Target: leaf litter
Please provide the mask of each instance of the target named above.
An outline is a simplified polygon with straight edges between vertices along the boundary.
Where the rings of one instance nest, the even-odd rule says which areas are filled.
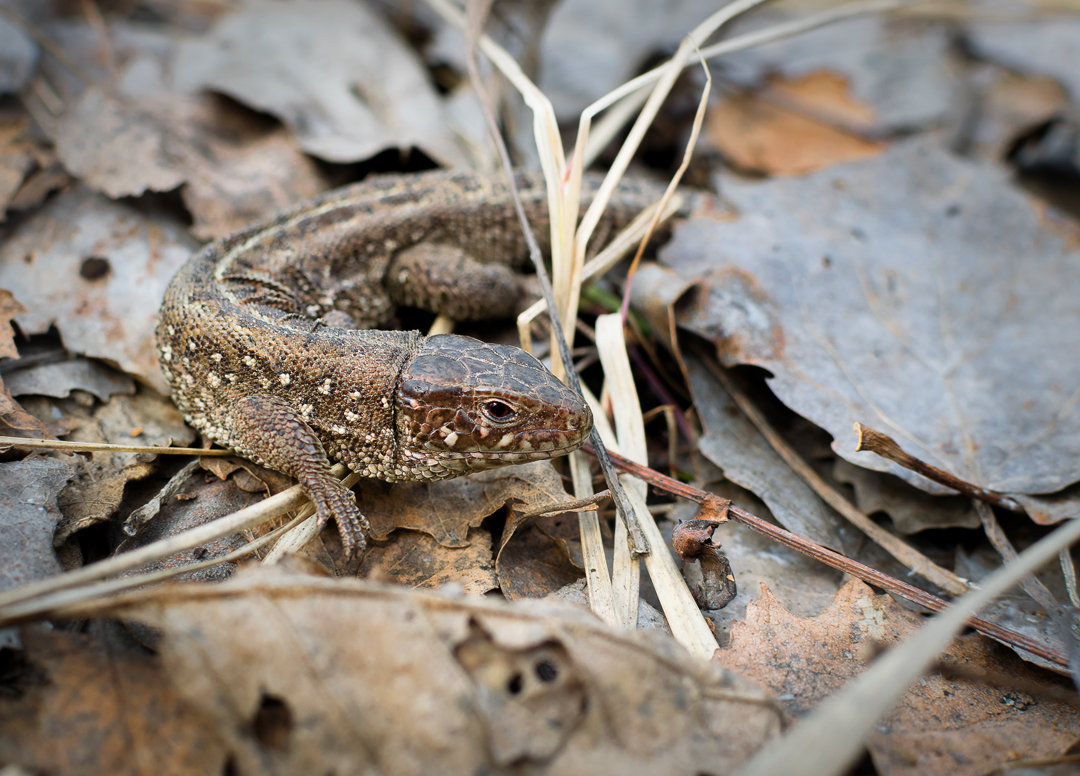
[[[968,673],[962,678],[930,673],[915,683],[866,743],[878,772],[886,776],[929,773],[984,774],[1006,759],[1027,759],[1064,753],[1080,734],[1080,722],[1075,695],[1071,702],[1035,697],[1040,685],[1062,690],[1068,685],[1024,664],[1020,659],[974,634],[957,639],[940,658],[943,666],[960,666]],[[765,586],[759,599],[749,605],[745,620],[732,627],[731,646],[719,654],[721,664],[740,672],[772,690],[787,715],[803,716],[862,669],[869,653],[907,637],[921,625],[921,617],[855,579],[847,582],[827,609],[815,618],[801,618],[785,610]]]
[[[979,26],[965,26],[988,61],[972,65],[951,48],[947,24],[871,17],[723,59],[724,83],[702,149],[745,171],[802,177],[756,181],[717,177],[722,209],[678,227],[661,258],[684,281],[677,293],[649,300],[654,283],[638,281],[640,303],[711,340],[725,365],[757,364],[780,401],[832,434],[834,451],[798,437],[792,443],[830,483],[853,482],[855,502],[931,552],[939,531],[973,525],[970,506],[905,471],[851,450],[849,428],[855,419],[888,429],[909,450],[979,484],[1004,490],[1044,524],[1075,513],[1080,500],[1068,390],[1078,384],[1069,353],[1074,226],[1012,184],[990,160],[1024,129],[1068,104],[1051,83],[1033,99],[1028,88],[1044,72],[1071,81],[1045,61],[1019,58]],[[6,761],[59,772],[121,770],[135,756],[179,772],[221,770],[357,769],[358,762],[406,773],[434,761],[499,769],[729,772],[779,732],[776,706],[743,678],[691,660],[662,631],[644,639],[582,620],[580,611],[521,608],[266,571],[236,576],[219,588],[169,587],[73,613],[120,615],[158,628],[153,657],[104,643],[23,631],[24,688],[0,703],[0,751]],[[146,387],[161,387],[148,336],[162,285],[199,240],[222,235],[351,173],[310,159],[370,163],[379,151],[419,149],[433,159],[461,161],[473,153],[448,117],[463,110],[466,88],[444,100],[429,84],[421,56],[364,7],[330,0],[307,5],[263,1],[174,28],[108,16],[99,28],[78,17],[55,23],[35,15],[71,59],[65,66],[46,48],[25,99],[35,117],[0,123],[0,200],[11,222],[0,235],[0,279],[18,330],[1,337],[10,359],[48,341],[121,370],[141,383],[137,394],[76,361],[3,370],[12,387],[2,415],[14,433],[189,443],[171,408]],[[584,562],[573,514],[521,518],[537,506],[569,498],[549,463],[524,474],[450,481],[444,491],[365,485],[358,495],[381,539],[357,573],[407,587],[448,587],[458,595],[568,596]],[[837,594],[837,573],[728,525],[713,532],[740,583],[735,602],[708,614],[732,644],[715,657],[777,695],[786,713],[806,713],[864,666],[869,638],[894,643],[914,632],[920,618],[851,583]],[[866,742],[877,773],[929,772],[962,757],[979,774],[1018,756],[1064,753],[1078,737],[1074,721],[1042,692],[1056,681],[976,636],[965,636],[945,656],[985,672],[977,678],[924,677]],[[1,549],[23,581],[86,562],[75,545],[113,528],[177,469],[142,456],[93,453],[86,459],[33,457],[14,463],[9,452],[3,477],[14,487],[24,469],[39,484],[9,513],[33,516]],[[907,571],[854,535],[764,441],[695,357],[686,360],[687,383],[704,430],[692,469],[715,489],[813,539],[860,555],[899,577]],[[278,491],[286,484],[247,466],[184,473],[150,513],[149,531],[122,548],[148,544]],[[668,36],[657,23],[646,30],[608,24],[603,39],[624,57],[578,47],[597,61],[596,80],[571,67],[551,92],[562,107],[631,75],[639,54]],[[959,161],[928,128],[948,124],[959,87],[985,109],[951,136],[973,156]],[[1000,615],[1048,641],[1051,617],[1018,596],[1000,601]],[[173,723],[184,757],[139,730],[151,705]],[[308,570],[341,572],[333,535],[308,546]],[[975,578],[994,571],[994,555],[957,546],[956,570]],[[236,549],[244,536],[192,549],[162,565]],[[69,705],[75,676],[93,682],[94,710]],[[542,63],[566,65],[564,35],[546,36]],[[998,690],[993,672],[1003,669],[1032,681],[1027,691]],[[31,718],[63,731],[71,758],[49,752],[52,740]],[[408,84],[364,77],[373,59]],[[36,44],[3,52],[35,67]],[[664,14],[681,31],[714,8],[687,9],[691,23]],[[976,71],[995,77],[993,93],[972,88]],[[922,139],[885,145],[896,131],[923,133]],[[310,71],[314,39],[322,41],[318,78]],[[1042,575],[1063,601],[1067,579]],[[565,29],[568,0],[548,30]],[[124,751],[128,733],[148,744]],[[761,376],[742,367],[750,391]]]
[[[424,773],[437,761],[451,773],[513,766],[548,773],[657,767],[673,774],[732,770],[764,738],[777,732],[777,713],[754,686],[732,673],[691,659],[670,640],[612,631],[573,606],[533,601],[526,607],[485,600],[426,595],[360,581],[329,580],[265,569],[241,574],[218,586],[175,587],[140,595],[111,613],[155,627],[160,633],[155,664],[187,708],[208,720],[241,772],[329,772],[368,762],[373,772]],[[279,736],[289,743],[278,747],[253,732],[267,707],[278,707]],[[88,676],[106,694],[112,671]],[[92,714],[88,720],[107,735],[109,719]]]
[[[926,141],[903,143],[869,161],[839,166],[800,178],[757,184],[728,181],[724,193],[738,206],[740,217],[730,222],[689,221],[660,255],[677,273],[704,278],[709,292],[680,322],[718,344],[725,364],[749,363],[770,370],[769,387],[786,404],[831,433],[835,451],[854,464],[893,473],[933,493],[942,489],[903,468],[855,452],[850,426],[861,419],[888,427],[914,455],[989,489],[1006,493],[1050,493],[1075,482],[1080,474],[1075,464],[1080,448],[1080,414],[1071,411],[1080,381],[1080,363],[1054,355],[1075,351],[1078,309],[1059,289],[1079,282],[1068,224],[1010,185],[1000,172],[960,161]],[[820,203],[811,214],[797,206],[806,201]],[[711,246],[723,246],[719,261]]]

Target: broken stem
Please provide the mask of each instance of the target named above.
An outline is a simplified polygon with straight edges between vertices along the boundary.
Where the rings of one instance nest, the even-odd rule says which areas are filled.
[[[731,380],[721,367],[710,361],[706,361],[711,373],[720,381],[744,414],[765,438],[773,449],[787,464],[822,500],[896,559],[915,573],[952,595],[960,595],[968,591],[968,584],[871,520],[807,464],[801,457],[772,427],[763,414]]]
[[[951,607],[949,602],[886,574],[789,532],[733,505],[728,510],[728,515],[752,530],[829,566],[856,577],[870,584],[934,612],[941,612]],[[1029,637],[972,615],[966,620],[969,625],[985,635],[1016,648],[1023,650],[1065,669],[1070,665],[1065,655]],[[700,504],[716,495],[679,481],[610,452],[611,459],[617,468],[637,476],[668,493]]]
[[[865,451],[873,453],[940,484],[984,502],[1014,512],[1025,513],[1023,507],[1012,498],[965,481],[945,470],[924,462],[904,451],[895,440],[883,433],[857,422],[853,425],[857,437],[856,452]]]

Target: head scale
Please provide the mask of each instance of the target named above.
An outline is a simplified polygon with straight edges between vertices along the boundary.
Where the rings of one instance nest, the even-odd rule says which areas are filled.
[[[556,379],[538,360],[517,347],[489,344],[464,336],[438,335],[425,339],[418,353],[404,367],[398,382],[395,400],[396,428],[399,455],[415,469],[416,479],[438,479],[503,465],[555,457],[576,450],[586,439],[593,423],[590,411],[583,399]]]

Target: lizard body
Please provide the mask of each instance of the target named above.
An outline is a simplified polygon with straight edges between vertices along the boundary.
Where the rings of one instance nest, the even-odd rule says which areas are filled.
[[[528,257],[507,186],[463,173],[438,172],[372,180],[331,192],[203,248],[182,267],[166,290],[156,331],[160,361],[174,399],[188,422],[209,438],[257,462],[297,478],[315,504],[320,524],[335,517],[347,552],[363,549],[368,526],[351,493],[330,472],[330,460],[338,460],[363,476],[389,481],[442,479],[496,466],[559,456],[579,447],[593,424],[587,404],[524,350],[454,335],[422,336],[416,332],[380,330],[399,302],[464,319],[511,315],[518,287],[511,267]],[[546,244],[549,230],[542,179],[518,176],[522,200],[538,239]],[[656,190],[630,183],[619,188],[607,218],[610,225],[624,223],[656,198]]]

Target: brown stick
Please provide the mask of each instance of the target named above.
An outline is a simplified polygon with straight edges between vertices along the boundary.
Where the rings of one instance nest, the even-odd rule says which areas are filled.
[[[924,462],[904,451],[895,440],[883,433],[857,422],[853,425],[857,438],[856,451],[869,451],[942,485],[979,500],[1010,511],[1023,513],[1025,509],[1014,500],[1004,495],[967,482],[944,470]]]
[[[789,532],[733,505],[729,509],[729,515],[752,530],[819,561],[934,612],[939,612],[949,607],[949,602],[913,586]],[[1029,637],[977,617],[970,617],[967,622],[973,628],[987,636],[1028,652],[1046,661],[1067,669],[1069,664],[1066,656]],[[681,482],[615,454],[609,452],[612,463],[619,469],[639,477],[654,486],[666,492],[700,504],[716,495]]]

